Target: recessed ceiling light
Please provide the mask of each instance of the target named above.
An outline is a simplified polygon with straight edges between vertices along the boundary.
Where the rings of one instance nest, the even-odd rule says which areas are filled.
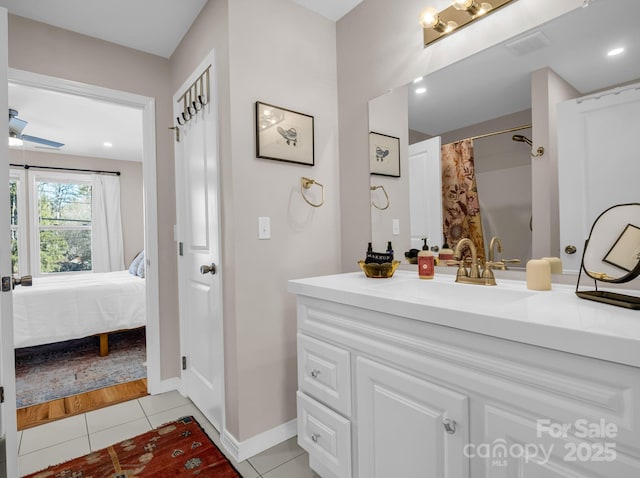
[[[615,56],[620,54],[624,52],[624,48],[620,47],[619,48],[615,48],[608,51],[607,56]]]
[[[114,145],[110,142],[105,142],[104,141],[103,146],[109,148],[113,146]]]
[[[426,93],[427,89],[423,87],[419,87],[421,88],[417,88],[415,91],[416,94],[422,94]]]
[[[422,75],[421,77],[419,77],[413,80],[414,85],[416,83],[418,83],[423,80],[423,79]]]

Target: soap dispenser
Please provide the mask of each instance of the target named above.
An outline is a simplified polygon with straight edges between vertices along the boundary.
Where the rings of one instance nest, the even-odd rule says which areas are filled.
[[[427,242],[427,238],[423,238],[423,245],[422,249],[418,254],[418,274],[420,279],[433,279],[435,271],[435,257],[433,252],[429,248]]]
[[[449,246],[446,241],[443,244],[442,248],[439,253],[439,261],[444,265],[446,265],[448,260],[454,260],[454,252]]]

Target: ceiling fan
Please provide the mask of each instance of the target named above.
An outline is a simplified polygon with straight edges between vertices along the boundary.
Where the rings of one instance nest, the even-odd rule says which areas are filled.
[[[14,140],[16,145],[20,145],[19,141],[26,141],[58,149],[65,145],[62,143],[46,139],[28,135],[22,134],[23,129],[27,126],[28,122],[17,117],[18,115],[18,111],[13,109],[9,109],[9,139],[10,145]]]

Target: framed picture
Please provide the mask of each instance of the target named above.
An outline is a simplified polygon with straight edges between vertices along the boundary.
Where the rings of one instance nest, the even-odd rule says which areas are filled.
[[[640,228],[632,224],[628,224],[604,258],[603,261],[626,271],[630,272],[635,269],[640,259]]]
[[[256,101],[255,107],[256,135],[256,157],[261,158],[297,163],[312,166],[314,165],[314,117],[279,107]]]
[[[374,132],[369,132],[369,139],[370,174],[396,177],[400,177],[400,158],[399,149],[400,143],[399,138]]]

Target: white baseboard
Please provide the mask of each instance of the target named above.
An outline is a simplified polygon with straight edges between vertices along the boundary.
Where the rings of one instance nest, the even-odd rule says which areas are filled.
[[[290,421],[265,432],[259,434],[241,442],[240,442],[230,433],[225,429],[222,434],[221,439],[223,445],[231,455],[237,462],[243,461],[253,456],[297,435],[297,418]]]
[[[153,385],[152,383],[148,382],[148,391],[151,395],[155,395],[167,392],[176,390],[180,391],[181,381],[179,377],[174,377],[169,379],[158,381],[154,381]]]

